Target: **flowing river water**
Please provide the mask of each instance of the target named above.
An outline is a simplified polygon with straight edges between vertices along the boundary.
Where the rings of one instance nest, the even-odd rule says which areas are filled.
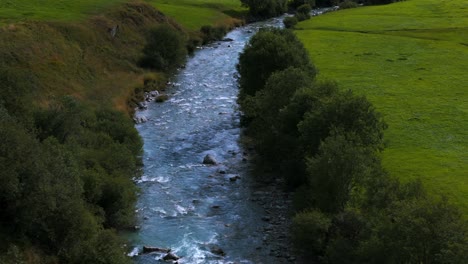
[[[148,109],[138,112],[136,116],[144,116],[149,120],[136,126],[144,141],[144,158],[143,176],[135,181],[141,190],[137,207],[140,230],[127,235],[134,249],[132,253],[135,263],[163,263],[163,254],[141,254],[142,245],[169,248],[181,258],[177,263],[283,263],[290,260],[281,258],[267,242],[266,232],[275,233],[274,227],[269,217],[265,217],[265,209],[255,196],[262,193],[256,186],[258,184],[252,175],[252,167],[246,159],[248,154],[239,141],[241,133],[238,106],[236,102],[238,91],[236,66],[239,54],[253,34],[261,27],[282,27],[282,17],[263,22],[251,24],[231,31],[226,37],[233,40],[214,43],[196,51],[188,60],[186,67],[178,72],[167,91],[170,95],[170,99],[163,103],[148,103]],[[220,164],[212,166],[201,164],[206,154],[212,154]],[[268,196],[272,188],[262,192]],[[239,176],[235,182],[230,178]],[[225,254],[220,255],[220,248]],[[270,199],[277,199],[272,195]]]

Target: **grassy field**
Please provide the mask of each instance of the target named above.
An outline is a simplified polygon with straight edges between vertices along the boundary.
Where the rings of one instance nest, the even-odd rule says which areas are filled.
[[[24,20],[36,20],[59,21],[78,20],[86,18],[90,15],[98,13],[102,11],[110,6],[127,1],[125,0],[45,0],[0,0],[0,23],[21,21]]]
[[[344,89],[351,89],[360,94],[365,94],[384,115],[389,128],[386,132],[387,148],[383,154],[384,167],[393,175],[403,180],[420,178],[431,192],[446,195],[468,215],[468,17],[468,2],[463,0],[442,1],[438,0],[409,0],[389,5],[344,10],[324,15],[299,24],[296,33],[305,44],[314,62],[320,71],[319,78],[335,80]]]
[[[238,16],[247,11],[247,9],[243,8],[239,0],[145,0],[167,15],[175,19],[177,22],[190,29],[197,30],[204,25],[214,25],[228,21],[234,16]]]
[[[122,3],[136,1],[132,0],[33,0],[0,0],[0,25],[13,22],[28,20],[53,21],[71,21],[85,19],[91,15],[100,13],[111,6]],[[189,29],[198,30],[201,26],[210,24],[213,25],[229,21],[234,16],[239,16],[248,10],[242,7],[239,0],[140,0],[149,3],[167,15],[172,17],[181,24]]]

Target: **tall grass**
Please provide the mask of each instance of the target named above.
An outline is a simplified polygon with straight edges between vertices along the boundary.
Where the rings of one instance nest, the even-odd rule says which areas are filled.
[[[431,192],[447,196],[468,214],[468,76],[465,71],[468,67],[468,19],[467,13],[468,2],[461,0],[448,1],[428,0],[410,0],[389,5],[357,8],[330,13],[299,24],[296,33],[305,44],[313,60],[320,72],[319,78],[336,80],[341,87],[366,95],[384,116],[389,128],[386,133],[387,148],[383,155],[384,165],[391,174],[404,180],[420,178]]]

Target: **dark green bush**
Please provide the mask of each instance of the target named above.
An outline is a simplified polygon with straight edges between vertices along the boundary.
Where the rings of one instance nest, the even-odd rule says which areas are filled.
[[[249,14],[256,18],[267,18],[276,16],[285,13],[287,10],[287,0],[241,0],[241,4],[249,8]]]
[[[203,36],[203,44],[206,44],[210,42],[220,40],[225,36],[228,31],[228,29],[224,26],[216,26],[214,27],[210,25],[204,25],[206,26],[202,26],[200,30]]]
[[[339,4],[340,9],[346,9],[359,7],[359,6],[356,2],[349,0],[345,0],[347,1],[344,1],[340,3]]]
[[[302,247],[297,247],[298,251],[309,258],[311,257],[315,257],[320,254],[324,251],[327,244],[327,238],[329,230],[332,224],[331,219],[327,216],[319,211],[311,209],[297,214],[294,216],[292,229],[293,241],[296,246],[302,245]],[[304,248],[303,245],[308,245]]]
[[[290,0],[288,4],[291,8],[296,9],[300,6],[306,4],[307,4],[312,7],[314,7],[316,5],[316,1],[314,0]]]
[[[283,22],[286,28],[293,28],[298,22],[297,18],[295,17],[288,17],[284,18]]]
[[[283,70],[290,67],[300,68],[307,72],[310,76],[315,77],[315,69],[313,65],[310,61],[306,50],[303,45],[291,31],[282,29],[264,29],[260,31],[251,39],[239,58],[238,70],[241,76],[240,81],[240,97],[241,101],[247,95],[253,95],[264,87],[266,81],[272,73]]]
[[[144,56],[140,62],[141,66],[158,70],[167,71],[173,70],[179,66],[185,61],[187,54],[186,41],[183,35],[175,29],[168,25],[162,24],[150,30],[147,37],[147,43],[143,50]]]

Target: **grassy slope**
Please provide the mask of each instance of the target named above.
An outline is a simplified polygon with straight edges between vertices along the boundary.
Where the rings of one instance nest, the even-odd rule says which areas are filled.
[[[468,73],[468,2],[463,0],[444,1],[436,0],[410,0],[389,5],[345,10],[314,18],[299,24],[296,32],[308,49],[313,60],[320,71],[320,78],[337,80],[341,87],[365,94],[384,115],[389,127],[386,133],[387,148],[383,156],[384,165],[390,173],[404,180],[409,179],[420,178],[431,192],[445,194],[468,215]]]
[[[153,19],[141,2],[147,2],[158,8],[162,1],[156,0],[141,1],[133,0],[56,0],[52,1],[40,0],[35,1],[23,0],[1,0],[0,5],[0,63],[0,67],[17,67],[31,72],[40,82],[37,97],[41,103],[47,103],[49,99],[65,94],[70,94],[87,101],[101,104],[109,103],[124,111],[130,111],[126,104],[128,98],[132,96],[133,89],[141,85],[144,72],[136,67],[136,63],[141,54],[144,39],[143,34],[147,28],[160,22]],[[240,8],[239,0],[193,0],[187,1],[171,0],[169,4],[162,4],[162,9],[181,21],[189,29],[198,30],[201,25],[229,22],[230,17],[223,12],[232,12],[236,7]],[[123,3],[133,3],[144,7],[138,12],[132,11]],[[121,26],[115,39],[110,37],[109,30],[117,25]],[[17,62],[14,58],[20,58]]]
[[[179,23],[188,28],[194,30],[198,30],[201,26],[206,25],[224,23],[232,19],[232,16],[240,15],[247,10],[242,7],[239,0],[145,0],[147,1],[167,15],[175,19]]]
[[[85,19],[91,15],[102,11],[109,6],[125,2],[125,0],[57,0],[53,1],[47,0],[2,0],[0,3],[0,23],[11,22],[16,22],[20,20],[38,20],[57,21]]]

